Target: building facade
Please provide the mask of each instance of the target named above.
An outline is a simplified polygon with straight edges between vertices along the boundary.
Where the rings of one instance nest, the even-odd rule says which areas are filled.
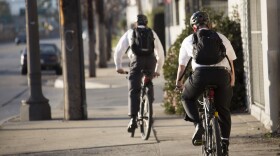
[[[263,1],[261,0],[242,0],[236,1],[230,0],[231,4],[237,5],[240,13],[242,37],[244,56],[245,75],[247,94],[247,105],[251,114],[263,123],[266,128],[272,131],[279,130],[280,121],[279,116],[280,108],[279,104],[280,100],[279,96],[280,80],[279,64],[280,56],[280,14],[280,1],[276,0]]]

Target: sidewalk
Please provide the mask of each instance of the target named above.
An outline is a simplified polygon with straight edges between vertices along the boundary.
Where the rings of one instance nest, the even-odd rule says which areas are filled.
[[[112,64],[109,64],[109,68],[101,69],[97,69],[97,78],[86,78],[86,85],[88,112],[89,120],[73,121],[63,121],[63,92],[61,88],[63,84],[59,79],[55,84],[54,93],[49,97],[52,110],[52,120],[44,121],[20,122],[18,118],[8,121],[0,127],[0,155],[34,155],[38,156],[55,155],[79,155],[122,156],[126,155],[147,156],[163,156],[200,155],[201,147],[196,147],[191,144],[191,138],[194,131],[193,124],[186,122],[180,117],[173,115],[168,115],[164,113],[164,107],[162,107],[163,90],[164,81],[162,77],[154,80],[155,92],[154,119],[155,119],[150,139],[146,141],[142,140],[138,128],[134,138],[130,138],[126,131],[126,127],[128,123],[127,110],[127,82],[124,75],[117,75]],[[280,155],[280,141],[261,137],[267,132],[263,127],[255,118],[248,114],[232,114],[232,129],[230,151],[230,155],[247,156],[264,155],[268,156],[273,155]]]

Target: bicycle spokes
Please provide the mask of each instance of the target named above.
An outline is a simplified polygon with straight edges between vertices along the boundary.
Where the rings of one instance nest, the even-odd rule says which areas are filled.
[[[146,95],[142,98],[141,109],[140,114],[142,115],[139,124],[140,122],[140,129],[142,137],[142,139],[147,140],[149,137],[151,129],[152,121],[152,114],[151,110],[152,104],[151,106],[150,100],[149,100],[147,95]]]
[[[215,117],[213,117],[207,125],[205,122],[204,126],[206,126],[206,130],[204,135],[203,136],[203,144],[202,151],[203,155],[220,156],[221,154],[221,142],[220,129],[218,123],[218,119]]]

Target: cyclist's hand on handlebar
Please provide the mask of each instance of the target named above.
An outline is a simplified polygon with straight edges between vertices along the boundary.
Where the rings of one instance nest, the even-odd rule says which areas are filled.
[[[183,89],[183,85],[179,86],[177,84],[174,90],[174,91],[179,92],[181,92]]]
[[[128,72],[122,69],[117,69],[117,73],[122,74],[128,74]]]
[[[182,91],[183,90],[183,86],[182,82],[177,82],[176,84],[175,91]]]

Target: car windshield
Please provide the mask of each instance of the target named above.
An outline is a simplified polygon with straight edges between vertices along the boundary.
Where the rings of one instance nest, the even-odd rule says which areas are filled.
[[[55,54],[56,52],[56,48],[52,45],[40,45],[40,53],[43,54]]]

